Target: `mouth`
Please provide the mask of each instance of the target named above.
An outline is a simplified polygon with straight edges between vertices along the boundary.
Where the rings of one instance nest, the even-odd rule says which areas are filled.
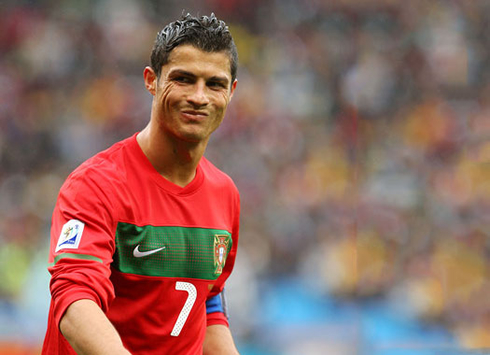
[[[185,110],[183,111],[182,112],[182,116],[190,120],[202,120],[208,116],[208,115],[206,112],[193,110]]]

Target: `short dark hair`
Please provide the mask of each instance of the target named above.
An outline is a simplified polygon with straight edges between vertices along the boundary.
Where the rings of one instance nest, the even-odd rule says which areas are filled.
[[[230,70],[233,84],[237,74],[238,60],[237,49],[231,34],[225,22],[217,18],[212,12],[210,16],[195,17],[189,14],[182,15],[181,19],[170,23],[166,26],[158,33],[151,53],[150,62],[151,67],[159,78],[162,66],[168,63],[168,59],[171,52],[175,47],[185,44],[190,44],[201,50],[208,52],[219,52],[224,51],[228,53],[230,60]]]

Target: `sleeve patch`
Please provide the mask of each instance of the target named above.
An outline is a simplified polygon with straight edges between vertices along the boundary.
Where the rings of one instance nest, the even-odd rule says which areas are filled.
[[[78,249],[79,244],[81,239],[84,227],[84,223],[75,219],[73,219],[64,224],[62,228],[55,251],[56,252],[63,249]]]

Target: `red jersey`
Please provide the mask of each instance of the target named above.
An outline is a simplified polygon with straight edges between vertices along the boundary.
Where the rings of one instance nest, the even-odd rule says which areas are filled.
[[[153,167],[139,146],[134,135],[89,159],[73,172],[62,186],[52,218],[49,272],[52,276],[50,286],[52,297],[43,354],[76,354],[58,329],[60,320],[69,305],[78,299],[91,299],[98,304],[118,331],[126,348],[133,354],[201,354],[207,324],[220,321],[220,317],[206,315],[206,300],[221,292],[234,264],[238,240],[239,216],[239,194],[232,180],[203,157],[198,165],[195,177],[191,183],[182,188],[163,178]]]

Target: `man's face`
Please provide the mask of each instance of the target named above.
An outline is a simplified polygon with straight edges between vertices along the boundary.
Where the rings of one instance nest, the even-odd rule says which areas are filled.
[[[160,77],[158,79],[150,68],[145,69],[145,83],[147,88],[154,96],[152,107],[152,113],[157,121],[159,129],[177,139],[190,142],[207,142],[211,134],[221,123],[224,117],[226,109],[236,86],[236,80],[231,86],[230,59],[226,52],[205,52],[190,45],[183,45],[175,47],[170,54],[168,63],[163,66]]]

